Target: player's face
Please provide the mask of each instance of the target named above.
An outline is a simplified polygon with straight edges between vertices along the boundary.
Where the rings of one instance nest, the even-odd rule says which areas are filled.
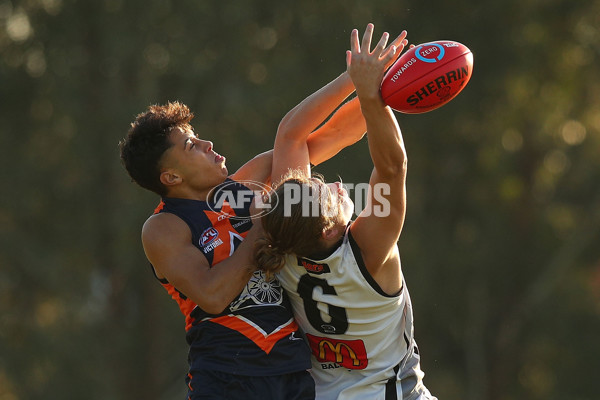
[[[343,186],[341,182],[335,182],[327,184],[327,188],[328,187],[333,200],[334,204],[338,204],[339,208],[338,214],[341,220],[340,223],[346,225],[351,219],[353,214],[354,208],[354,203],[350,198],[347,191]]]
[[[226,159],[214,151],[212,142],[198,138],[191,129],[174,128],[170,133],[169,139],[172,143],[172,147],[167,150],[163,156],[162,163],[163,168],[173,168],[181,177],[183,182],[195,188],[200,188],[211,187],[223,182],[228,173],[225,163]]]

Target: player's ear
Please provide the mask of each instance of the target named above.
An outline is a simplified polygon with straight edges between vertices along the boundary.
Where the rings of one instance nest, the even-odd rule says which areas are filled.
[[[322,234],[322,238],[326,240],[332,240],[336,238],[339,233],[339,227],[335,226],[334,227],[327,229],[323,230]]]
[[[171,186],[176,185],[182,182],[182,179],[180,175],[176,171],[169,169],[168,169],[160,173],[160,180],[163,185],[167,186]]]

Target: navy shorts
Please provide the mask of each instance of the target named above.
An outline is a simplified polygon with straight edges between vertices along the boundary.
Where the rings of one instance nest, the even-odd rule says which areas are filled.
[[[191,373],[186,379],[188,386],[188,400],[302,400],[313,400],[315,396],[315,382],[308,371],[302,371],[283,375],[271,376],[246,376],[230,374],[222,372],[205,370],[200,372],[196,371],[192,377]]]

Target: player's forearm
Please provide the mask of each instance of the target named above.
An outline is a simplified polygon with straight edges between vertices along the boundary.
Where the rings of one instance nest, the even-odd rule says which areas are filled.
[[[239,294],[244,288],[256,270],[255,262],[253,256],[253,246],[259,234],[260,228],[259,224],[255,224],[244,240],[230,257],[215,265],[207,272],[201,293],[198,293],[202,303],[201,308],[208,313],[217,314],[223,311]]]
[[[380,176],[387,176],[394,177],[401,173],[405,172],[407,158],[401,131],[392,110],[384,104],[381,99],[369,99],[361,102],[362,111],[366,121],[368,134],[369,151],[375,167]]]
[[[276,140],[289,140],[306,141],[308,136],[354,91],[353,82],[345,71],[344,73],[305,99],[285,115],[279,125]]]
[[[324,125],[310,135],[307,140],[311,165],[317,165],[331,158],[344,148],[349,146],[360,140],[364,135],[366,131],[366,123],[360,109],[360,104],[357,97],[341,106]]]

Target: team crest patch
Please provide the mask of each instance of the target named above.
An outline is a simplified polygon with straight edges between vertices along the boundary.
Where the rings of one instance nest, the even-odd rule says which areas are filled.
[[[208,227],[201,235],[200,242],[201,247],[207,245],[211,243],[218,237],[218,233],[216,229],[212,227]]]

